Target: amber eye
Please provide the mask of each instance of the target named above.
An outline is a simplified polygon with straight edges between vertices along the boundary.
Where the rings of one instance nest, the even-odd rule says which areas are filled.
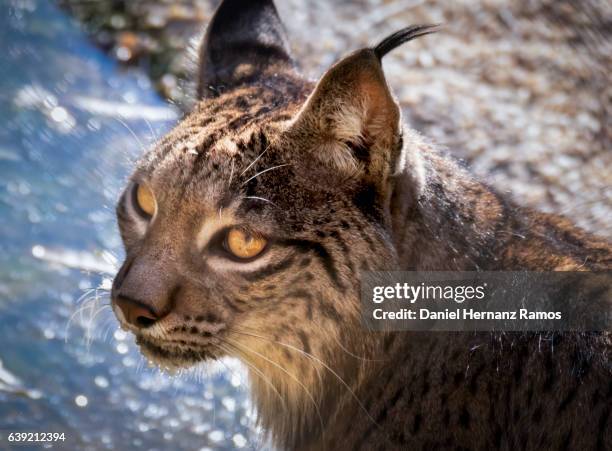
[[[153,216],[156,210],[156,202],[153,193],[150,188],[143,184],[136,184],[134,192],[135,203],[138,210],[142,215],[149,218]]]
[[[236,257],[243,259],[249,259],[254,257],[261,253],[268,242],[264,238],[252,234],[240,228],[231,228],[226,237],[226,248]]]

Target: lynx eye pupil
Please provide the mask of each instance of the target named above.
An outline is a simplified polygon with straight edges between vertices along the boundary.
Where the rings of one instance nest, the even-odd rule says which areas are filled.
[[[156,203],[154,195],[152,191],[149,187],[144,184],[136,184],[134,194],[135,204],[139,213],[143,216],[149,218],[153,216],[156,210]]]

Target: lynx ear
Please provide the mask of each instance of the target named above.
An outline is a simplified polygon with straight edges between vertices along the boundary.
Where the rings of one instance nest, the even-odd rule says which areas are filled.
[[[223,0],[217,9],[208,27],[200,49],[200,71],[198,89],[198,97],[213,97],[224,91],[254,80],[267,73],[275,73],[290,72],[295,70],[294,62],[290,56],[288,43],[284,29],[272,0]]]
[[[400,121],[400,109],[391,94],[382,71],[381,59],[388,52],[399,45],[414,38],[434,31],[434,26],[424,25],[406,28],[390,36],[373,48],[360,50],[342,59],[326,72],[287,132],[291,139],[297,139],[327,165],[348,175],[360,173],[378,183],[385,181],[393,169],[401,150]]]

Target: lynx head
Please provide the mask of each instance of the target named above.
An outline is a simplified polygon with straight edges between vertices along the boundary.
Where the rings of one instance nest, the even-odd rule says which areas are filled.
[[[298,373],[301,383],[308,384],[317,361],[303,357],[308,354],[329,362],[337,343],[359,330],[359,274],[361,270],[395,268],[396,257],[391,232],[390,216],[398,190],[392,175],[408,164],[414,169],[414,192],[419,191],[418,160],[402,142],[399,109],[390,92],[381,67],[381,57],[395,46],[431,31],[431,26],[410,27],[391,36],[376,47],[359,50],[338,61],[315,85],[301,78],[290,54],[283,29],[272,1],[226,0],[218,9],[205,35],[200,54],[199,101],[193,111],[141,159],[116,208],[127,257],[115,280],[112,295],[114,310],[120,322],[134,333],[142,350],[150,359],[166,367],[180,367],[229,354],[240,357],[257,374],[264,374],[290,396]]]

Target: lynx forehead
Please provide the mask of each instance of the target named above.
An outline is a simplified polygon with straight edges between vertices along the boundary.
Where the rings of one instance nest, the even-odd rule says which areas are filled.
[[[112,286],[113,309],[122,325],[133,332],[144,355],[165,369],[179,368],[228,355],[239,357],[249,369],[259,420],[280,448],[303,449],[409,448],[462,446],[486,449],[501,435],[485,417],[471,420],[468,412],[459,418],[462,435],[442,426],[435,431],[424,426],[422,408],[436,425],[451,424],[450,404],[459,411],[482,410],[487,401],[499,412],[506,408],[490,398],[497,392],[512,393],[497,371],[500,363],[489,336],[375,334],[362,328],[358,311],[361,270],[443,270],[512,269],[531,270],[610,269],[610,245],[577,229],[563,219],[520,209],[474,178],[412,130],[402,130],[399,108],[387,85],[381,66],[382,57],[400,44],[436,30],[430,25],[412,26],[392,34],[375,47],[355,51],[333,65],[316,84],[303,79],[289,53],[287,40],[273,3],[268,0],[224,0],[216,12],[201,45],[198,102],[193,111],[141,159],[116,208],[127,257]],[[504,359],[522,369],[517,384],[530,372],[543,377],[535,354],[536,336],[526,336],[507,347],[518,350]],[[582,336],[554,344],[557,355],[565,356],[587,347],[598,356],[606,337]],[[460,384],[470,349],[479,349],[485,383]],[[580,431],[587,431],[604,418],[607,395],[600,395],[589,416],[581,418]],[[566,380],[557,393],[577,391],[578,380]],[[523,407],[527,411],[554,404],[555,398],[543,393],[540,407]],[[595,369],[589,373],[593,387],[608,374]],[[520,443],[538,443],[536,433],[528,429]],[[445,398],[429,389],[435,380]],[[555,435],[568,434],[562,427],[555,427]]]

